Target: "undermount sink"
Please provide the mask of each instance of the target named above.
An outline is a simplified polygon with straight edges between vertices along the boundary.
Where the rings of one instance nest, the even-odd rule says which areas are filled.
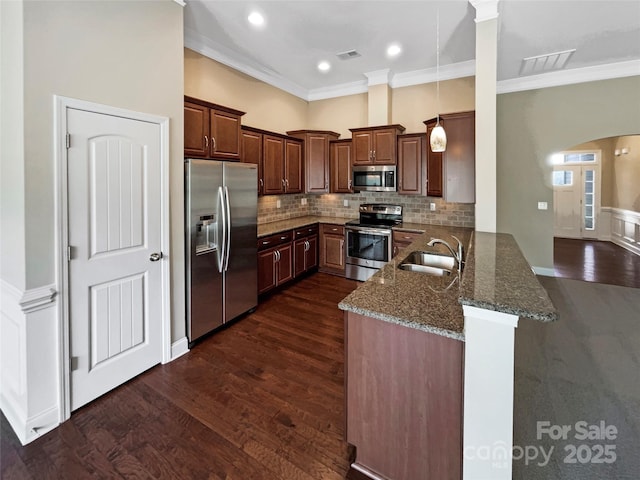
[[[415,251],[407,256],[400,264],[398,268],[403,270],[422,273],[437,276],[444,276],[451,275],[452,271],[456,265],[456,259],[452,256],[433,252]]]

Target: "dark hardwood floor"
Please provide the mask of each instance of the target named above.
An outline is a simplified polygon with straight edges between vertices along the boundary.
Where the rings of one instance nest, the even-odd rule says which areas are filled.
[[[344,479],[349,465],[349,452],[344,439],[344,386],[343,316],[336,304],[357,286],[357,282],[324,274],[314,274],[265,300],[254,313],[198,344],[187,354],[171,363],[156,367],[73,413],[72,418],[53,431],[22,448],[3,414],[1,422],[0,465],[2,478],[12,479],[87,478],[129,478],[281,480]]]
[[[640,288],[640,257],[629,251],[611,242],[560,238],[555,237],[554,242],[554,264],[555,276],[564,278],[636,288]]]

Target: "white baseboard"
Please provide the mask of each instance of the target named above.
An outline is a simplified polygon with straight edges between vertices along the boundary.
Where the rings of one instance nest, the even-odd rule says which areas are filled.
[[[187,338],[186,336],[172,343],[171,348],[171,361],[172,361],[185,354],[189,351]]]
[[[550,268],[533,266],[531,268],[536,275],[546,276],[551,277],[555,277],[555,272],[553,268]]]

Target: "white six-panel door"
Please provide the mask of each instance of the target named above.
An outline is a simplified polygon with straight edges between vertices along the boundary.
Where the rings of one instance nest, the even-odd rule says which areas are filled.
[[[67,112],[67,126],[70,142],[67,152],[68,241],[71,248],[68,268],[71,371],[70,380],[71,410],[76,409],[149,368],[162,360],[162,303],[161,234],[161,140],[160,125],[132,119],[69,108]]]

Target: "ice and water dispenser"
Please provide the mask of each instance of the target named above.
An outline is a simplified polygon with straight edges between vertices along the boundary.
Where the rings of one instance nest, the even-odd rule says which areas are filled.
[[[216,218],[216,214],[200,215],[196,224],[196,228],[195,249],[196,255],[204,254],[216,251],[218,247],[218,233]]]

